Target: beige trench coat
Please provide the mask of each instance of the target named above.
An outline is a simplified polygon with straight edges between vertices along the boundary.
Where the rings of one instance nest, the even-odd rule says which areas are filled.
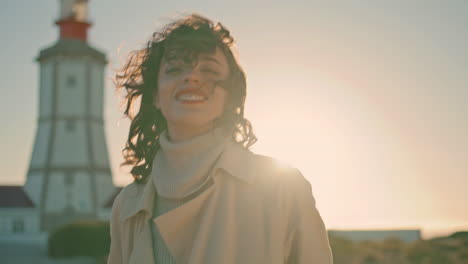
[[[325,226],[316,208],[310,185],[297,169],[280,167],[270,158],[257,155],[232,142],[226,149],[218,161],[212,174],[213,184],[196,197],[183,205],[164,214],[151,221],[155,190],[150,180],[147,184],[130,184],[116,197],[112,211],[111,228],[111,246],[108,263],[154,264],[151,232],[149,224],[154,222],[177,264],[232,264],[236,263],[249,264],[277,263],[326,264],[333,263]]]

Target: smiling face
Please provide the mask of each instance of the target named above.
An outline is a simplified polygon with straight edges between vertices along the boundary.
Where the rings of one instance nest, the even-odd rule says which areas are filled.
[[[195,61],[189,61],[184,59],[170,56],[163,58],[158,75],[158,90],[155,94],[153,102],[156,107],[160,109],[167,122],[170,137],[174,140],[180,140],[201,134],[206,132],[213,128],[214,120],[220,117],[223,113],[227,95],[227,91],[216,83],[226,80],[229,75],[229,69],[226,57],[218,47],[214,52],[210,54],[201,54],[197,56]]]

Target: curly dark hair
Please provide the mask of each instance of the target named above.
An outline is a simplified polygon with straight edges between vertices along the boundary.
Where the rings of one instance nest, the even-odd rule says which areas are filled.
[[[224,128],[234,141],[248,149],[257,139],[253,133],[251,124],[244,116],[244,106],[246,94],[246,80],[244,72],[237,62],[231,50],[234,40],[229,31],[219,23],[215,24],[210,20],[195,13],[167,25],[160,31],[154,33],[143,49],[131,52],[125,64],[115,75],[115,82],[117,90],[124,88],[126,93],[124,101],[125,107],[124,114],[131,119],[131,123],[127,141],[122,153],[125,161],[120,166],[129,165],[133,166],[131,173],[137,183],[146,182],[152,168],[154,157],[159,148],[159,136],[167,127],[167,122],[161,111],[153,105],[153,97],[158,88],[158,72],[163,57],[176,55],[185,58],[196,59],[200,53],[214,53],[218,47],[226,57],[230,73],[228,79],[217,83],[227,91],[228,99],[222,115],[219,120],[215,120],[215,126]]]

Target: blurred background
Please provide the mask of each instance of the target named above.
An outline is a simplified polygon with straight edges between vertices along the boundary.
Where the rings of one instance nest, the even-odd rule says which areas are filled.
[[[468,161],[468,29],[468,2],[463,0],[441,1],[432,0],[358,1],[254,1],[240,0],[228,2],[204,0],[198,1],[103,0],[88,2],[88,18],[93,24],[89,31],[88,44],[106,54],[109,63],[105,69],[104,96],[104,116],[105,132],[114,184],[122,187],[133,179],[119,164],[123,161],[121,154],[128,131],[129,121],[123,118],[120,98],[115,92],[112,80],[114,71],[122,65],[128,53],[143,46],[153,32],[180,15],[196,12],[220,22],[230,29],[235,39],[239,60],[247,75],[248,89],[246,116],[252,123],[259,141],[251,148],[254,152],[274,157],[283,163],[299,168],[312,185],[318,208],[328,228],[333,230],[390,229],[420,230],[423,239],[448,235],[456,231],[468,230]],[[3,1],[0,11],[0,59],[0,72],[3,96],[0,106],[0,137],[2,141],[0,185],[21,185],[25,183],[33,148],[37,125],[39,102],[39,66],[34,60],[42,49],[54,44],[58,38],[58,28],[54,23],[59,17],[59,0],[33,1]]]

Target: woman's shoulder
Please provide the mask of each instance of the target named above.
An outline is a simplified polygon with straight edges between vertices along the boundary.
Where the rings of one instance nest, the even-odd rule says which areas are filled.
[[[122,207],[122,204],[127,200],[131,198],[134,198],[139,195],[142,191],[146,183],[137,183],[135,180],[122,188],[115,198],[113,203],[113,207]]]
[[[252,154],[251,157],[256,176],[255,179],[258,184],[267,184],[282,185],[286,187],[293,188],[299,185],[308,185],[309,183],[307,179],[303,175],[299,169],[285,162],[272,157],[258,154]]]
[[[123,187],[119,194],[119,196],[123,196],[128,197],[136,195],[141,188],[143,188],[143,187],[145,183],[138,183],[135,181],[134,181]]]
[[[235,176],[246,179],[250,183],[255,186],[281,186],[282,188],[295,189],[305,186],[310,185],[306,178],[302,174],[299,169],[275,158],[269,156],[258,154],[239,146],[232,146],[229,150],[225,157],[221,160],[222,166]]]
[[[254,179],[250,185],[244,185],[238,190],[249,199],[262,201],[262,203],[266,203],[268,208],[276,208],[280,211],[285,212],[290,212],[285,215],[295,215],[299,217],[301,211],[306,211],[315,207],[315,200],[310,182],[303,175],[299,169],[287,164],[272,157],[252,153],[249,158],[250,160],[249,173]]]

